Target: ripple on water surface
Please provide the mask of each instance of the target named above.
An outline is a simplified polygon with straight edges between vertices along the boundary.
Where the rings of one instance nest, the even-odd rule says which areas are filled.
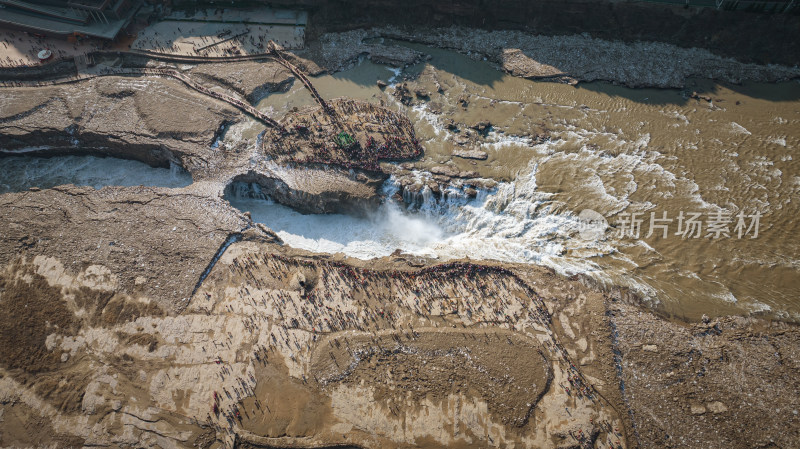
[[[341,252],[363,258],[385,255],[397,249],[412,253],[544,263],[562,272],[583,272],[613,284],[629,286],[676,315],[698,318],[702,315],[770,311],[782,317],[800,319],[797,223],[800,162],[795,153],[800,143],[800,83],[722,85],[706,80],[687,80],[687,89],[710,95],[712,102],[695,100],[679,89],[633,89],[600,82],[580,83],[577,87],[512,77],[489,64],[446,50],[386,40],[385,45],[402,45],[432,56],[421,63],[393,71],[366,61],[334,75],[317,76],[313,81],[325,97],[345,95],[387,105],[407,113],[426,152],[414,168],[425,171],[441,165],[506,182],[482,203],[473,202],[421,213],[398,208],[400,215],[383,212],[362,221],[352,217],[310,217],[276,209],[258,215],[253,204],[253,217],[278,230],[289,245],[322,252]],[[703,226],[718,211],[763,215],[759,238],[697,238],[687,239],[676,234],[679,213],[702,212]],[[596,240],[578,239],[576,216],[585,208],[599,212],[612,226]],[[268,97],[260,106],[281,115],[293,107],[313,103],[299,84],[288,92]],[[437,226],[442,233],[424,231],[431,239],[415,243],[409,225],[383,226],[381,220],[401,223],[403,218]],[[619,237],[619,222],[634,212],[645,218],[639,238]],[[398,103],[391,83],[406,82],[410,90],[429,94],[411,106]],[[673,218],[668,235],[647,235],[650,213]],[[452,157],[453,150],[464,147],[486,152],[486,159],[478,161]],[[466,137],[481,120],[491,122],[491,130],[477,140]],[[539,134],[547,135],[548,144],[533,138]],[[377,79],[391,84],[381,91]],[[394,228],[400,235],[384,234]]]

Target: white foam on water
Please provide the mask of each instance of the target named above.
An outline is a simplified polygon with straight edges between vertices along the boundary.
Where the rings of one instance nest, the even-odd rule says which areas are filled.
[[[772,307],[768,305],[758,301],[753,301],[746,305],[748,309],[749,309],[754,313],[767,313],[772,311]]]
[[[767,139],[767,142],[770,143],[784,147],[788,146],[787,145],[786,140],[786,136],[772,136]]]
[[[90,186],[97,189],[107,186],[131,186],[142,185],[174,188],[187,186],[192,183],[191,175],[173,163],[170,168],[155,168],[141,162],[114,158],[105,158],[90,156],[63,156],[48,158],[10,156],[0,160],[3,168],[0,172],[0,193],[23,191],[32,187],[47,188],[67,184]]]
[[[739,124],[735,122],[731,122],[731,128],[733,133],[740,134],[751,135],[751,132]]]
[[[539,190],[536,180],[538,171],[550,163],[585,166],[604,176],[591,176],[581,185],[597,194],[597,203],[606,205],[604,212],[612,223],[614,215],[633,206],[637,212],[656,207],[650,202],[630,202],[630,196],[642,187],[639,176],[657,177],[665,198],[674,195],[688,195],[698,207],[713,209],[717,207],[704,201],[696,183],[666,170],[659,162],[662,154],[648,149],[650,135],[641,134],[628,141],[615,133],[576,129],[565,131],[560,139],[538,144],[526,138],[490,132],[486,144],[502,146],[519,145],[531,148],[532,162],[513,182],[499,183],[495,189],[479,191],[478,197],[470,200],[460,188],[443,186],[444,192],[438,199],[428,186],[433,179],[428,172],[413,172],[413,177],[422,188],[417,192],[405,189],[403,205],[391,200],[400,186],[391,178],[384,187],[385,204],[367,218],[342,215],[304,215],[269,201],[244,198],[231,198],[233,205],[251,212],[254,219],[273,229],[289,246],[324,253],[340,253],[362,259],[389,256],[396,251],[443,260],[466,258],[547,265],[562,274],[586,273],[603,283],[628,286],[650,301],[658,302],[659,292],[649,280],[630,275],[638,266],[624,249],[634,245],[652,254],[657,251],[642,241],[623,241],[609,231],[594,238],[585,239],[580,236],[581,223],[576,214],[554,199],[557,195]],[[624,150],[613,156],[588,142],[599,135],[607,135],[611,146]],[[614,189],[603,180],[610,174],[624,181]],[[436,116],[424,117],[424,110],[418,110],[423,120],[439,126]]]
[[[684,124],[689,126],[690,122],[686,115],[683,114],[675,110],[671,110],[673,111],[661,111],[661,115],[662,114],[668,117],[673,118],[682,122]]]
[[[521,147],[532,147],[534,143],[533,139],[529,137],[510,135],[501,132],[491,131],[486,135],[486,142],[481,143],[480,146],[481,150],[485,150],[489,149],[494,150],[500,150],[504,148],[516,146]]]
[[[536,189],[536,164],[527,173],[512,183],[502,183],[492,191],[481,191],[476,198],[470,198],[459,188],[449,187],[438,200],[426,187],[414,194],[406,193],[407,207],[389,199],[397,192],[399,185],[393,178],[386,182],[384,192],[387,199],[378,210],[364,218],[339,214],[319,215],[305,215],[248,192],[235,192],[228,197],[234,207],[249,211],[254,219],[271,228],[290,246],[315,252],[340,253],[362,259],[370,259],[389,255],[398,250],[410,254],[442,259],[467,258],[527,263],[534,262],[548,265],[565,274],[598,270],[597,266],[585,257],[571,257],[566,253],[573,251],[600,256],[614,251],[601,235],[598,240],[586,241],[575,237],[581,225],[578,217],[568,212],[556,213],[551,210],[550,195]],[[425,178],[424,173],[416,173],[421,180]]]
[[[53,147],[47,146],[34,146],[32,147],[27,147],[14,150],[6,150],[4,149],[0,151],[5,154],[22,154],[26,153],[42,151],[51,149]]]
[[[657,250],[642,239],[623,238],[610,230],[594,238],[579,236],[581,222],[572,210],[576,196],[580,205],[599,210],[611,223],[618,222],[620,212],[639,212],[646,220],[650,212],[668,212],[671,218],[679,211],[662,209],[667,202],[685,204],[687,209],[707,213],[720,209],[705,186],[702,190],[691,172],[672,162],[685,152],[693,157],[700,144],[725,145],[717,138],[703,140],[682,129],[680,135],[685,137],[658,153],[657,136],[645,132],[647,121],[640,121],[638,130],[625,130],[590,115],[554,122],[550,134],[552,141],[540,144],[527,137],[515,136],[493,129],[479,140],[481,150],[496,152],[519,148],[530,150],[531,165],[512,182],[498,184],[494,190],[479,192],[478,198],[470,199],[459,188],[449,187],[440,199],[428,186],[435,179],[423,172],[413,173],[421,190],[404,190],[402,204],[391,199],[399,188],[390,179],[385,186],[386,203],[367,217],[339,215],[305,215],[263,199],[231,198],[231,202],[271,228],[290,246],[323,253],[341,253],[362,259],[387,256],[397,251],[441,259],[467,258],[548,265],[565,274],[583,272],[607,283],[627,286],[651,299],[662,296],[663,279],[647,270],[650,264],[663,263]],[[437,144],[453,139],[458,135],[445,127],[444,115],[436,114],[426,101],[409,107],[400,104],[387,90],[384,95],[389,103],[406,112],[424,138]],[[751,132],[737,123],[724,119],[718,126],[729,133],[724,139],[746,140]],[[686,127],[695,113],[668,109],[660,119],[666,123]],[[747,167],[749,171],[759,172],[767,180],[782,176],[778,168],[758,159],[756,167]],[[792,146],[782,134],[776,132],[769,144]],[[386,69],[393,72],[388,84],[401,83],[402,69]],[[718,300],[732,303],[737,300],[730,292],[719,295]],[[537,189],[536,174],[552,193]],[[685,277],[707,283],[713,282],[688,272]],[[550,105],[590,111],[581,105]],[[617,111],[625,110],[623,102],[608,108]],[[528,104],[502,100],[500,104]],[[800,177],[788,180],[800,186]]]
[[[417,192],[407,189],[403,191],[403,205],[390,200],[400,187],[392,178],[384,186],[385,204],[367,218],[342,215],[305,215],[267,200],[235,195],[229,199],[234,206],[251,212],[254,219],[273,229],[290,246],[315,252],[340,253],[363,260],[391,255],[396,251],[446,260],[466,258],[547,265],[564,274],[589,273],[599,280],[628,286],[652,298],[657,292],[645,281],[631,278],[627,272],[610,270],[602,258],[613,259],[614,265],[635,268],[636,264],[618,249],[624,244],[608,233],[587,240],[578,235],[582,225],[577,215],[553,199],[555,195],[538,189],[536,179],[539,168],[551,161],[562,163],[570,161],[624,178],[628,181],[614,191],[597,176],[587,179],[584,186],[597,192],[600,202],[608,206],[606,213],[617,213],[631,206],[628,197],[639,189],[635,177],[644,172],[658,176],[669,186],[676,189],[695,188],[688,180],[679,179],[656,162],[661,154],[646,149],[650,136],[644,133],[631,142],[615,134],[576,129],[564,132],[566,138],[538,144],[528,138],[490,132],[484,144],[500,147],[518,145],[531,148],[532,161],[527,169],[512,182],[498,184],[496,189],[480,191],[476,198],[470,200],[460,188],[443,186],[444,192],[438,199],[427,185],[433,180],[428,172],[413,172],[413,177],[422,188]],[[602,151],[586,145],[586,140],[607,133],[612,144],[628,150],[610,158]],[[435,127],[439,125],[437,116],[427,114],[425,108],[418,108],[413,112]],[[650,208],[651,204],[637,203],[637,207]],[[580,151],[569,151],[576,143]]]
[[[388,80],[388,85],[393,88],[396,84],[396,82],[402,73],[403,68],[395,68],[386,66],[387,70],[388,70],[393,73],[393,77],[392,75]]]
[[[415,122],[424,121],[432,127],[436,136],[438,137],[443,134],[445,135],[443,140],[447,140],[450,136],[450,135],[441,123],[438,116],[429,111],[424,105],[411,106],[411,112],[416,113],[419,119]]]
[[[404,213],[396,204],[388,203],[366,218],[339,214],[319,215],[315,214],[305,215],[285,206],[275,203],[268,199],[234,197],[230,199],[232,205],[242,210],[250,211],[254,220],[265,224],[278,234],[285,243],[293,247],[321,253],[342,253],[352,257],[363,259],[371,259],[390,255],[397,249],[410,254],[432,257],[437,256],[430,248],[433,244],[445,240],[446,234],[437,224],[423,217]]]
[[[722,301],[734,304],[738,302],[738,300],[729,290],[725,289],[725,291],[715,295],[712,296],[714,296]]]

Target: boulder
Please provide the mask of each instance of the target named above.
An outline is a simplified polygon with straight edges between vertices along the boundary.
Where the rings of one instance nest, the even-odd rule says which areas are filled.
[[[708,403],[706,407],[710,411],[715,414],[726,412],[728,409],[722,402],[718,401],[713,401],[715,402]]]
[[[460,172],[456,168],[448,166],[436,166],[430,169],[431,173],[436,174],[442,175],[450,177],[458,177]]]
[[[466,159],[482,160],[486,160],[488,158],[488,154],[483,151],[472,149],[473,150],[461,149],[457,149],[453,151],[453,156],[454,156]]]
[[[690,407],[690,411],[692,415],[701,415],[706,413],[707,412],[706,408],[702,405],[691,405]]]
[[[484,134],[488,132],[491,127],[492,126],[490,122],[486,121],[481,121],[470,127],[473,129],[477,131],[482,134]]]

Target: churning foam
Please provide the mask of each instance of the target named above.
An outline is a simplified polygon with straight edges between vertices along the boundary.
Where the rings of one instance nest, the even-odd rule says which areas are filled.
[[[576,237],[580,224],[578,217],[568,212],[554,213],[549,203],[550,195],[536,189],[536,165],[532,164],[528,173],[512,183],[501,183],[492,191],[482,190],[475,199],[468,197],[462,189],[450,186],[437,199],[426,186],[418,193],[405,193],[404,203],[389,199],[399,190],[399,183],[391,177],[384,186],[385,201],[376,211],[365,217],[336,214],[322,215],[305,215],[274,202],[259,192],[256,185],[239,185],[229,196],[230,203],[239,209],[249,211],[254,219],[271,228],[290,246],[315,252],[340,253],[362,259],[370,259],[389,255],[397,250],[414,255],[445,259],[467,258],[529,263],[534,262],[549,265],[564,273],[591,271],[597,268],[584,257],[586,252],[596,255],[609,254],[613,249],[601,237],[595,241],[586,241]],[[585,250],[582,257],[570,257],[567,252]]]
[[[369,259],[387,256],[398,249],[411,254],[436,257],[435,253],[430,251],[431,247],[447,238],[446,232],[432,220],[425,216],[406,212],[396,203],[388,201],[364,218],[341,214],[303,214],[285,206],[276,203],[264,195],[259,195],[257,186],[239,184],[229,199],[233,206],[250,212],[254,220],[265,224],[278,234],[290,246],[320,253],[343,253],[349,256],[364,259]]]
[[[105,186],[129,186],[142,185],[177,188],[186,186],[192,183],[191,175],[178,166],[173,164],[170,168],[155,168],[141,162],[114,158],[105,158],[90,156],[62,156],[49,158],[16,156],[11,156],[2,159],[3,170],[0,170],[0,193],[23,191],[32,187],[47,188],[67,184],[89,186],[99,189]]]

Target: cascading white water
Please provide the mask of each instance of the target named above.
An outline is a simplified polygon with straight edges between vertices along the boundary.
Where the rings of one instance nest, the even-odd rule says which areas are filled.
[[[288,245],[317,252],[332,253],[340,252],[358,258],[367,259],[389,255],[397,249],[414,254],[432,256],[437,256],[429,248],[434,244],[447,238],[446,232],[436,223],[425,216],[406,212],[395,202],[387,201],[375,211],[365,217],[358,217],[340,214],[317,215],[313,214],[305,215],[285,206],[276,203],[263,194],[257,184],[235,183],[226,191],[226,196],[234,207],[250,212],[254,220],[263,223],[275,231]]]
[[[274,204],[270,198],[263,192],[259,184],[255,183],[234,182],[227,187],[225,194],[228,198],[261,200],[270,204]]]
[[[459,257],[540,263],[564,273],[589,272],[598,280],[629,287],[655,302],[669,303],[674,313],[695,314],[737,303],[757,312],[787,309],[796,318],[800,316],[793,273],[797,271],[794,217],[797,181],[791,151],[798,146],[798,136],[792,132],[792,102],[782,102],[742,101],[741,108],[701,107],[672,91],[649,92],[593,84],[591,88],[579,89],[496,74],[494,69],[452,52],[431,48],[419,49],[433,57],[423,67],[390,70],[364,62],[338,74],[321,76],[314,81],[325,97],[347,96],[386,104],[407,114],[426,153],[417,166],[443,165],[471,171],[462,158],[452,157],[456,146],[487,153],[487,160],[473,163],[482,177],[513,180],[470,200],[457,191],[439,198],[426,186],[435,180],[431,176],[417,183],[421,188],[402,189],[402,203],[391,200],[368,220],[342,216],[305,216],[276,205],[259,216],[264,223],[279,230],[290,245],[326,252],[340,251],[363,259],[389,254],[395,249],[446,258]],[[666,238],[624,238],[620,225],[626,214],[668,213],[671,219],[682,211],[703,212],[706,216],[721,209],[772,214],[771,230],[749,244],[743,239],[685,239],[673,233]],[[272,94],[260,107],[279,113],[314,102],[299,85],[288,92]],[[408,81],[431,92],[431,99],[410,106],[399,103],[392,88],[380,89],[374,80],[388,80],[389,86]],[[576,214],[594,210],[612,226],[589,238]],[[491,120],[492,130],[478,137],[467,128],[479,120]],[[729,98],[751,99],[754,95],[725,91]],[[265,163],[254,154],[250,164],[264,170]],[[388,199],[397,192],[390,181],[386,186]],[[754,111],[749,120],[740,111]],[[268,171],[286,171],[274,164]]]
[[[227,191],[228,200],[237,208],[249,211],[254,219],[271,228],[290,246],[316,252],[341,253],[357,258],[368,259],[390,255],[396,250],[415,255],[446,259],[464,258],[489,259],[511,262],[538,262],[548,264],[563,272],[586,271],[593,267],[587,260],[564,257],[567,249],[582,245],[603,253],[602,242],[588,242],[572,238],[579,226],[578,217],[568,214],[556,214],[549,210],[548,195],[536,190],[535,165],[529,173],[513,183],[501,183],[493,190],[479,190],[477,197],[471,198],[460,188],[449,186],[437,197],[426,186],[415,193],[405,188],[403,205],[393,199],[401,185],[392,177],[384,184],[383,191],[386,201],[366,218],[344,215],[305,215],[269,200],[254,184],[236,183]],[[425,180],[425,173],[414,173],[421,180]]]

